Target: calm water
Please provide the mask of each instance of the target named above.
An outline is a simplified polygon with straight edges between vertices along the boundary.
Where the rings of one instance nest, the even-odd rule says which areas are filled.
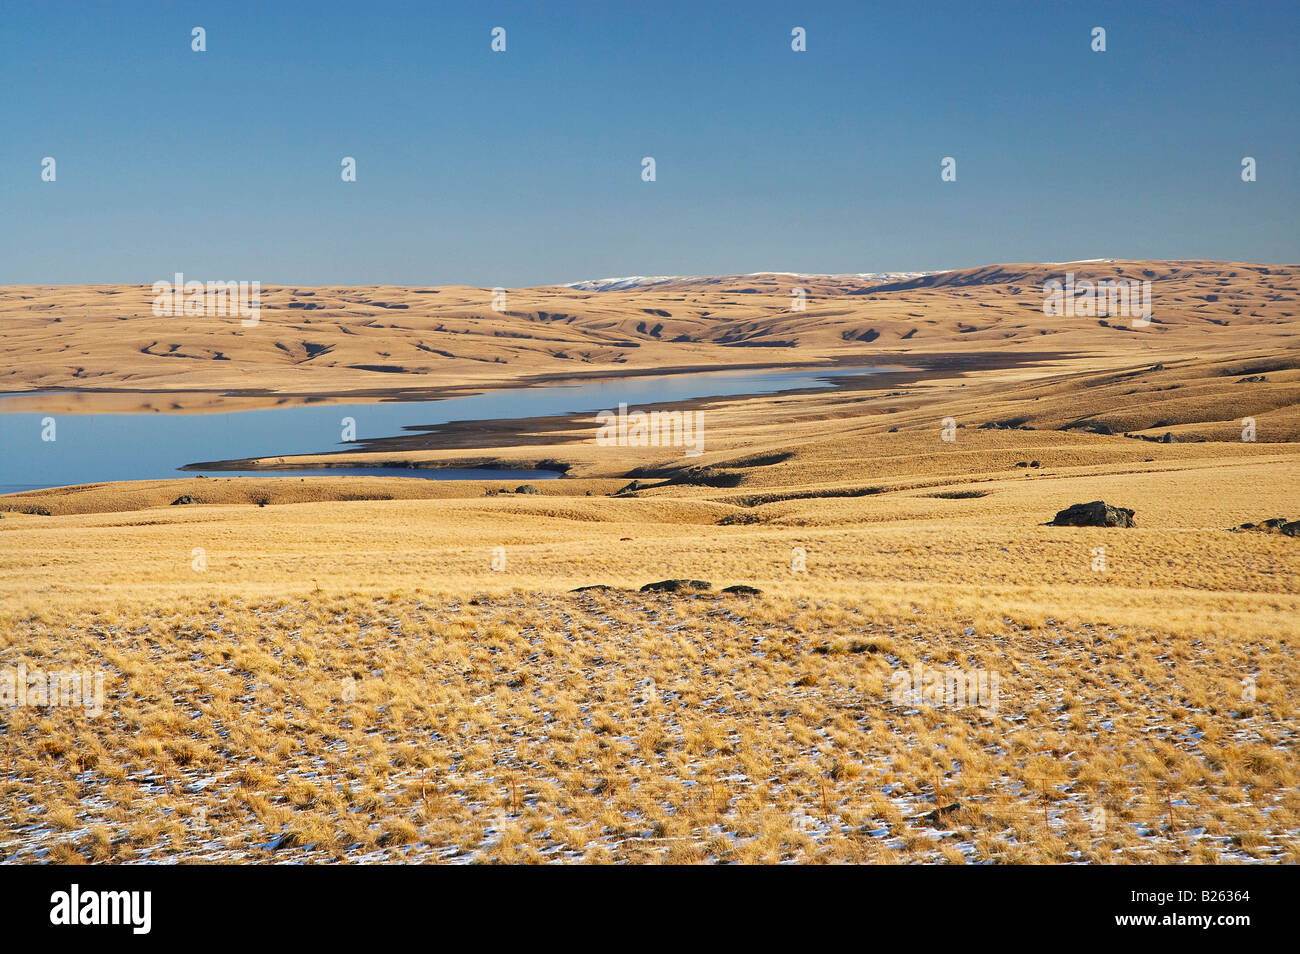
[[[713,372],[601,380],[565,385],[503,390],[437,401],[318,405],[206,414],[55,414],[56,441],[42,441],[42,413],[0,413],[0,493],[104,481],[153,479],[195,475],[178,469],[194,462],[352,450],[358,445],[341,441],[343,417],[355,419],[355,436],[362,440],[395,436],[411,428],[460,421],[511,419],[616,409],[621,401],[633,407],[705,397],[823,387],[839,376],[867,373],[873,369],[856,368],[815,371],[775,372]],[[430,479],[535,479],[560,476],[555,472],[481,469],[419,470],[404,468],[330,468],[315,470],[271,471],[211,471],[221,476],[389,475]]]

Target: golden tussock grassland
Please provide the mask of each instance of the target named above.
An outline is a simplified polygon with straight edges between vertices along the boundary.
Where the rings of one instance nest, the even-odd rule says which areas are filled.
[[[201,477],[55,488],[0,497],[0,669],[103,673],[103,712],[76,705],[0,707],[0,861],[833,862],[1300,862],[1300,766],[1296,754],[1300,537],[1240,524],[1300,517],[1300,379],[1294,266],[1152,262],[1094,266],[1154,280],[1157,321],[1142,329],[1041,315],[1043,266],[998,266],[875,288],[830,279],[811,281],[808,312],[789,313],[787,280],[757,276],[598,294],[564,289],[519,289],[503,315],[476,289],[270,289],[259,327],[148,318],[147,288],[0,288],[4,389],[101,388],[51,397],[59,409],[212,411],[319,396],[353,401],[394,386],[428,391],[662,367],[878,363],[898,370],[835,390],[704,400],[705,451],[597,446],[591,414],[535,425],[487,443],[397,442],[350,454],[264,460],[258,463],[565,464],[570,476],[516,494],[520,482],[334,477]],[[1045,526],[1067,505],[1101,499],[1136,511],[1133,528]],[[986,356],[986,363],[923,368],[925,355]],[[644,583],[699,579],[699,589],[642,593]]]

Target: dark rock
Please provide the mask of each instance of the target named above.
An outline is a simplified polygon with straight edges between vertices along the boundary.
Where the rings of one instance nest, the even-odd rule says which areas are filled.
[[[568,592],[576,593],[592,591],[613,591],[617,588],[606,584],[594,584],[592,585],[587,585],[572,589]]]
[[[530,484],[524,484],[515,489],[515,494],[523,494],[536,495],[540,493],[537,488]]]
[[[196,499],[188,495],[181,495],[171,502],[171,505],[189,505],[199,503]]]
[[[1132,509],[1107,505],[1102,501],[1095,501],[1084,504],[1075,504],[1057,513],[1050,525],[1061,526],[1135,527],[1134,513]]]
[[[684,593],[704,591],[711,589],[712,584],[708,581],[684,579],[669,579],[644,585],[640,588],[640,592],[655,592]]]
[[[664,485],[674,485],[697,486],[720,488],[732,488],[740,486],[746,475],[740,472],[730,472],[713,467],[693,467],[675,473]]]
[[[737,584],[723,588],[722,592],[729,594],[747,596],[756,596],[761,595],[762,591],[755,587],[743,584]]]
[[[1234,532],[1249,531],[1264,533],[1272,533],[1277,532],[1292,537],[1300,535],[1300,520],[1294,521],[1279,517],[1266,519],[1258,523],[1244,523],[1235,528],[1231,528]]]
[[[292,832],[288,831],[283,831],[276,836],[270,841],[260,846],[261,849],[267,851],[275,851],[295,847],[297,840]]]
[[[1024,417],[1015,417],[997,421],[990,421],[980,425],[979,429],[1002,429],[1009,430],[1022,429],[1027,422],[1028,418]]]
[[[1025,468],[1029,466],[1027,462],[1023,461],[1018,461],[1015,466],[1021,468]]]
[[[949,817],[962,808],[961,803],[953,803],[953,804],[942,806],[922,816],[921,820],[933,825],[946,825]]]
[[[1173,442],[1173,436],[1171,432],[1167,432],[1159,438],[1157,442],[1168,444]]]
[[[1031,460],[1029,464],[1030,468],[1037,468],[1041,467],[1040,461],[1036,460]]]

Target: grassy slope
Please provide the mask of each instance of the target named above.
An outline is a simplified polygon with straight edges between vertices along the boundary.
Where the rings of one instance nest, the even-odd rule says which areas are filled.
[[[944,273],[935,287],[885,286],[883,291],[849,280],[754,276],[714,283],[686,282],[637,291],[596,293],[557,288],[511,290],[505,313],[492,312],[490,290],[466,288],[265,288],[259,325],[243,329],[236,318],[154,318],[146,286],[0,287],[0,387],[7,391],[65,387],[195,391],[246,389],[325,395],[515,381],[538,375],[604,374],[669,368],[871,359],[873,355],[972,352],[994,349],[1115,355],[1191,346],[1207,354],[1296,335],[1298,267],[1230,263],[1123,262],[1066,266],[1001,266]],[[1135,331],[1122,321],[1042,315],[1042,280],[1068,270],[1094,278],[1121,277],[1153,281],[1153,323]],[[810,291],[806,312],[790,311],[790,288],[797,283]]]
[[[538,483],[541,495],[484,496],[503,484],[344,478],[153,481],[16,495],[1,499],[0,661],[107,669],[108,712],[94,721],[70,710],[15,711],[6,733],[13,763],[0,813],[0,854],[46,849],[56,858],[322,858],[678,860],[1298,860],[1295,733],[1300,566],[1294,538],[1225,529],[1272,516],[1299,517],[1293,269],[1245,282],[1254,266],[1167,267],[1182,304],[1153,335],[1068,326],[1029,313],[1039,273],[1005,265],[1011,285],[942,284],[862,295],[815,315],[799,356],[858,357],[871,346],[899,348],[889,316],[916,310],[935,350],[979,335],[984,347],[1044,351],[1038,330],[1068,344],[1052,362],[1006,370],[942,375],[885,390],[727,400],[708,408],[707,454],[687,462],[661,451],[595,448],[587,421],[538,442],[474,452],[495,459],[562,458],[586,478]],[[1000,672],[1004,693],[998,711],[893,704],[889,676],[913,664]],[[624,335],[636,314],[679,294],[743,327],[761,295],[690,286],[595,300]],[[369,375],[285,365],[280,350],[250,344],[232,371],[293,388],[332,379],[371,387]],[[1132,531],[1042,527],[1065,504],[1100,498],[1137,509]],[[760,599],[643,597],[633,588],[672,575],[761,586]],[[634,467],[731,475],[736,487],[666,484],[611,498]],[[5,336],[29,383],[69,382],[66,357]],[[119,356],[101,369],[127,386],[178,386],[160,358],[133,367]],[[727,345],[647,343],[624,356],[698,363]],[[534,341],[510,353],[510,374],[571,365]],[[1168,444],[1059,428],[1081,421],[1178,439]],[[591,337],[594,316],[528,324]],[[450,461],[470,452],[408,449],[374,456]],[[930,822],[937,776],[943,803],[963,806],[942,825]],[[882,332],[871,345],[842,338],[849,326]],[[981,430],[980,423],[1024,419],[1033,430]],[[1240,417],[1257,418],[1259,442],[1240,441]],[[594,582],[625,588],[589,596],[564,592]],[[939,440],[939,420],[962,422],[954,443]],[[789,316],[771,315],[769,335],[790,335]],[[1240,680],[1253,674],[1258,698],[1246,701]],[[987,330],[959,330],[986,311]],[[408,333],[391,328],[390,358]],[[200,504],[168,506],[181,493]]]

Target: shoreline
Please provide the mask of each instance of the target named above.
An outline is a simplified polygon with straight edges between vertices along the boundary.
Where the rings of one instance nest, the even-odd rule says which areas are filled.
[[[490,392],[586,382],[695,374],[717,374],[753,372],[841,371],[852,368],[885,369],[880,373],[982,370],[1016,366],[1023,363],[1077,357],[1067,352],[1048,352],[957,354],[938,352],[887,352],[829,356],[818,360],[728,364],[672,365],[667,367],[533,373],[511,378],[419,387],[366,388],[335,391],[305,390],[276,390],[264,387],[232,388],[193,388],[69,387],[8,391],[0,390],[0,413],[36,413],[14,405],[48,397],[103,398],[189,398],[193,401],[254,401],[247,408],[185,406],[175,405],[162,413],[228,413],[265,408],[339,404],[419,403],[467,397]],[[137,410],[107,406],[93,410],[61,413],[141,413]]]
[[[186,472],[258,471],[299,470],[308,459],[312,468],[356,468],[358,454],[397,454],[436,450],[487,450],[528,446],[550,447],[573,443],[563,437],[587,422],[596,411],[588,410],[551,415],[449,421],[441,424],[407,426],[407,433],[359,441],[357,447],[349,450],[293,455],[276,455],[197,462],[179,468]],[[846,374],[820,386],[724,395],[706,395],[685,400],[639,405],[639,410],[702,410],[721,402],[741,402],[781,395],[787,396],[892,389],[953,373],[984,370],[1003,370],[1065,356],[1052,353],[1014,355],[993,353],[978,355],[926,355],[934,361],[911,369],[870,366],[843,362],[843,367],[828,370],[863,367],[861,375]],[[366,461],[369,466],[416,469],[457,469],[463,467],[521,469],[520,462],[486,456],[433,463],[404,460]],[[533,469],[569,471],[573,466],[560,460],[539,460]],[[771,368],[772,373],[801,367]],[[680,373],[675,369],[667,369],[662,373]],[[586,380],[603,380],[603,375]],[[619,377],[641,376],[629,373]]]

